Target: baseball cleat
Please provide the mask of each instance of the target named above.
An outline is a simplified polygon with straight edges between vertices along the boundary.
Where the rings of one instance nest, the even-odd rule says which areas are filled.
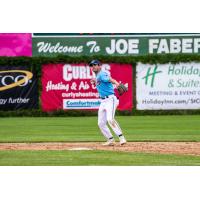
[[[120,142],[120,146],[121,145],[127,144],[125,143],[127,142],[124,136],[120,136],[122,137],[119,137]]]
[[[115,145],[115,141],[113,140],[108,140],[108,141],[102,144],[102,146],[114,146]]]

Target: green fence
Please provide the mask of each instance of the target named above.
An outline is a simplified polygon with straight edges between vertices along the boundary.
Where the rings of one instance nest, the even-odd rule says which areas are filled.
[[[107,63],[127,63],[132,64],[133,68],[133,89],[134,87],[133,93],[134,99],[133,101],[134,107],[132,111],[117,111],[117,115],[161,115],[170,114],[168,115],[177,114],[200,114],[200,110],[176,110],[144,111],[140,111],[135,109],[136,105],[136,100],[135,81],[136,65],[138,62],[145,63],[154,64],[158,63],[162,64],[172,62],[170,63],[189,62],[200,62],[200,55],[192,54],[176,54],[178,55],[172,54],[167,54],[163,55],[159,55],[137,56],[138,57],[130,56],[91,56],[70,57],[68,56],[46,57],[0,57],[0,66],[27,66],[30,70],[34,70],[39,78],[39,95],[41,91],[41,84],[40,80],[41,74],[41,68],[42,64],[53,63],[73,63],[88,62],[92,59],[98,59],[102,61],[100,62]],[[95,111],[91,112],[87,111],[72,110],[66,111],[61,110],[59,111],[46,113],[41,111],[41,107],[37,110],[27,110],[5,111],[0,111],[0,117],[17,116],[86,116],[95,115],[98,113]]]

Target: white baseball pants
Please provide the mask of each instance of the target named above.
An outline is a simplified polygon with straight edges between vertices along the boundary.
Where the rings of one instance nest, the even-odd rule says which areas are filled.
[[[114,137],[113,136],[110,130],[107,125],[107,122],[109,125],[117,136],[121,135],[122,133],[122,131],[118,123],[117,122],[114,118],[115,115],[115,111],[119,103],[119,100],[117,99],[115,95],[109,95],[109,97],[105,99],[102,99],[101,102],[98,113],[98,125],[102,133],[107,139],[107,140]]]

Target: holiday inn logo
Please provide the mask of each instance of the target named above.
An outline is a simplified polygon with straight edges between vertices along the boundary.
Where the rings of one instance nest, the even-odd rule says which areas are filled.
[[[154,86],[154,82],[156,74],[163,72],[161,71],[157,71],[158,67],[156,64],[154,67],[149,67],[146,74],[142,79],[145,79],[145,85],[149,85],[148,84],[150,80],[150,86],[153,87]]]

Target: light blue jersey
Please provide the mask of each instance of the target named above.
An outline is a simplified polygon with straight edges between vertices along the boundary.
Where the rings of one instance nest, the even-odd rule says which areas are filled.
[[[99,94],[100,98],[103,98],[110,95],[114,94],[114,88],[111,82],[109,82],[110,77],[110,73],[108,71],[102,70],[97,74],[96,78],[97,80],[97,90]]]

